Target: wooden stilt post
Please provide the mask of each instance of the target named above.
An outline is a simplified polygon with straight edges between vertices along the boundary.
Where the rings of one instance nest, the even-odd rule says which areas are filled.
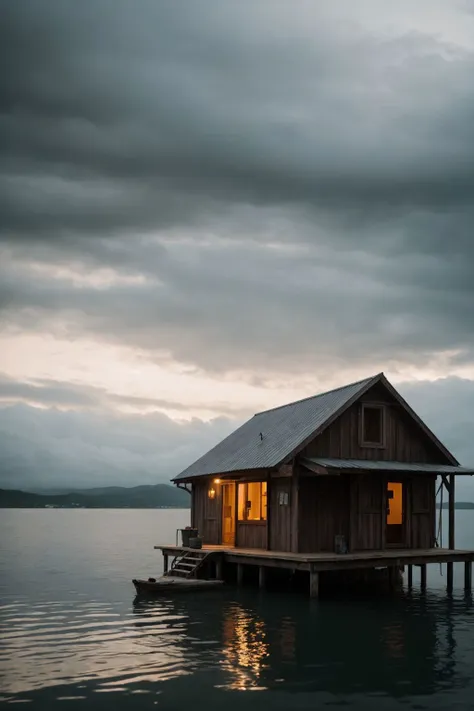
[[[319,595],[319,573],[310,570],[310,598],[317,598]]]
[[[168,554],[164,553],[163,553],[163,570],[165,574],[168,572],[169,563],[169,559]]]
[[[453,587],[454,571],[453,566],[454,568],[454,564],[452,562],[448,562],[447,565],[447,591],[452,593]]]
[[[427,581],[427,566],[428,565],[424,564],[420,566],[420,584],[422,589],[426,589]]]
[[[243,580],[244,568],[243,564],[239,563],[237,565],[237,583],[240,587],[243,583]]]
[[[449,477],[449,516],[448,520],[449,524],[449,529],[448,533],[449,539],[449,549],[454,551],[455,547],[455,477],[453,473]],[[453,587],[453,580],[454,576],[453,563],[447,563],[447,587],[448,591],[452,591]]]
[[[390,566],[388,569],[388,577],[389,585],[391,589],[395,588],[397,579],[398,568],[394,566]]]
[[[266,578],[266,569],[264,566],[260,566],[259,569],[259,586],[260,590],[265,588]]]
[[[470,592],[472,588],[472,561],[466,561],[465,563],[464,578],[464,584],[465,590],[466,592]]]
[[[411,565],[407,565],[408,569],[407,578],[408,588],[411,589],[413,585],[413,566]]]

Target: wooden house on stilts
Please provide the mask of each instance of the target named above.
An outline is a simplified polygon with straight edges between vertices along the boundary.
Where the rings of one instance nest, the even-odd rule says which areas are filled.
[[[474,474],[474,470],[463,467],[381,373],[356,383],[257,414],[172,480],[190,491],[192,525],[203,539],[205,550],[217,552],[224,561],[238,566],[238,578],[242,578],[244,565],[257,565],[260,570],[260,583],[264,583],[267,566],[309,571],[311,594],[317,595],[319,574],[327,571],[382,567],[393,569],[408,565],[410,584],[412,565],[421,565],[421,582],[426,582],[426,563],[448,562],[448,588],[453,586],[453,562],[464,561],[466,587],[471,587],[471,567],[474,551],[456,551],[454,532],[454,497],[456,476]],[[437,479],[449,494],[449,548],[440,548],[436,539],[436,493]],[[177,555],[176,546],[157,546],[166,555]]]

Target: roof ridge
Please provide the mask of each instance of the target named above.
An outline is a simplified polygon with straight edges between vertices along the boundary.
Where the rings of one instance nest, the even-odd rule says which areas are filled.
[[[254,417],[263,414],[294,405],[340,391],[341,390],[353,387],[357,385],[361,385],[377,378],[384,374],[382,372],[369,377],[361,379],[361,380],[346,384],[333,389],[302,398],[301,399],[265,410],[260,411],[254,414]]]

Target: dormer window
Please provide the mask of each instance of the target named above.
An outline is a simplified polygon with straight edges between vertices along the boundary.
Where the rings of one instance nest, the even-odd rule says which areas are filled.
[[[385,448],[385,410],[383,405],[368,404],[363,403],[361,413],[361,446]]]

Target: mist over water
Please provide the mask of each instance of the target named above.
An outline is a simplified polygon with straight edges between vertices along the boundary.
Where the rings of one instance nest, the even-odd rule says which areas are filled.
[[[176,529],[189,523],[189,511],[163,510],[2,510],[0,518],[0,706],[21,702],[31,709],[136,709],[229,708],[309,709],[339,706],[354,709],[472,709],[474,702],[474,622],[472,601],[462,590],[463,568],[457,565],[454,595],[448,597],[438,565],[428,567],[428,593],[420,596],[416,580],[413,593],[344,595],[313,601],[301,594],[262,593],[251,587],[140,602],[135,599],[131,578],[161,573],[161,556],[152,545],[174,541]],[[474,548],[474,511],[457,511],[457,547]]]

